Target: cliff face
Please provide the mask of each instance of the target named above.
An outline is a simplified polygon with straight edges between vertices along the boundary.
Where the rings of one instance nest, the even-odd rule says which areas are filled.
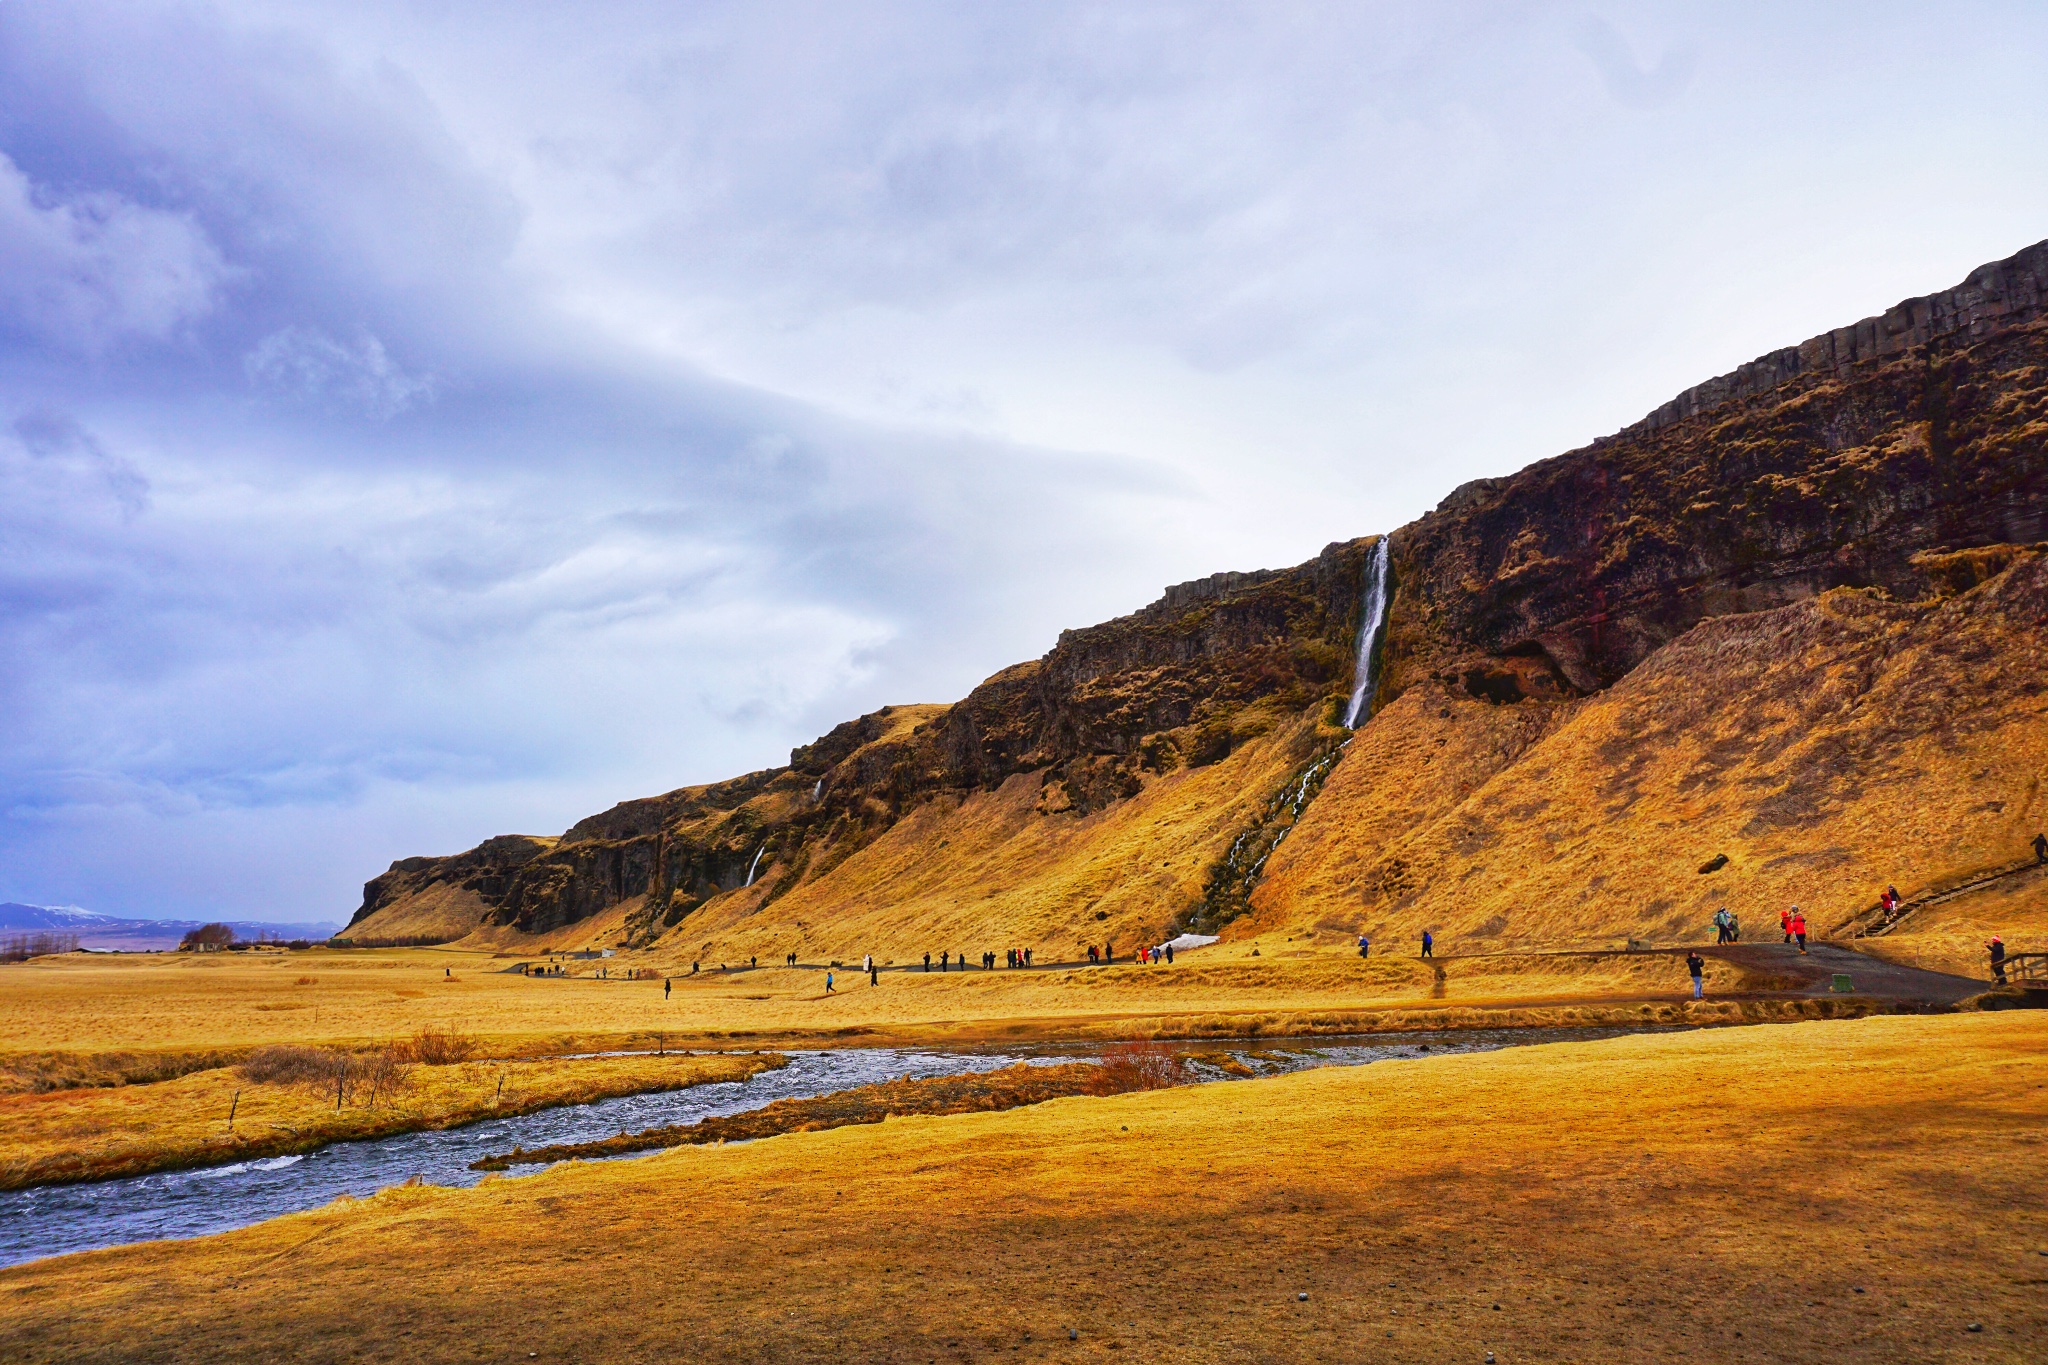
[[[1742,632],[1835,589],[1861,589],[1879,615],[2011,573],[2024,545],[2048,537],[2048,321],[2041,318],[2047,243],[1974,273],[1966,284],[1775,354],[1689,392],[1628,430],[1505,478],[1467,485],[1392,538],[1394,579],[1379,714],[1337,761],[1337,713],[1349,686],[1369,539],[1337,544],[1295,569],[1224,575],[1177,586],[1140,613],[1063,635],[1047,656],[998,673],[957,704],[884,708],[793,751],[789,766],[616,806],[551,840],[498,839],[450,859],[407,859],[371,883],[350,934],[372,938],[430,907],[452,925],[551,935],[623,908],[623,934],[638,944],[676,933],[705,950],[779,952],[792,937],[828,951],[910,935],[932,940],[1144,936],[1256,909],[1227,932],[1287,926],[1329,934],[1365,915],[1445,914],[1431,894],[1476,875],[1441,851],[1390,854],[1535,748],[1562,743],[1596,768],[1632,763],[1624,730],[1590,731],[1575,717],[1633,696],[1637,727],[1675,685],[1669,660],[1704,669]],[[1876,669],[1847,645],[1799,667]],[[1531,796],[1489,826],[1493,843],[1514,818],[1541,823]],[[1745,684],[1728,686],[1726,724],[1740,726]],[[1771,798],[1749,773],[1750,820]],[[1662,678],[1649,701],[1619,687]],[[1465,925],[1475,935],[1501,916],[1495,909]]]
[[[1272,712],[1311,712],[1348,680],[1360,569],[1370,541],[1331,546],[1311,562],[1285,571],[1226,575],[1179,586],[1138,614],[1064,634],[1045,658],[998,673],[954,706],[892,707],[843,724],[813,743],[792,751],[790,766],[626,803],[578,823],[555,841],[500,839],[450,859],[407,859],[371,883],[349,932],[363,938],[381,932],[371,919],[437,887],[456,886],[476,896],[479,924],[545,934],[631,900],[630,932],[637,941],[657,936],[715,897],[758,886],[770,900],[826,873],[924,802],[991,791],[1022,774],[1033,778],[1035,807],[1050,815],[1083,816],[1134,796],[1150,776],[1227,757],[1247,725],[1263,734]]]
[[[2048,324],[2041,315],[2048,270],[2048,243],[1971,274],[1971,283],[1784,350],[1688,393],[1627,431],[1510,476],[1467,485],[1393,538],[1399,585],[1388,643],[1393,691],[1429,677],[1493,701],[1592,694],[1625,675],[1652,651],[1706,617],[1771,608],[1838,586],[1873,586],[1910,598],[1927,587],[1911,558],[1924,549],[2042,540],[2048,457]]]

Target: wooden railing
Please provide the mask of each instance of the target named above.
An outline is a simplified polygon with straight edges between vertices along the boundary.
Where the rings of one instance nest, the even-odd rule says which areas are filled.
[[[2003,961],[2004,975],[2009,983],[2048,989],[2048,952],[2024,952],[2008,955]]]

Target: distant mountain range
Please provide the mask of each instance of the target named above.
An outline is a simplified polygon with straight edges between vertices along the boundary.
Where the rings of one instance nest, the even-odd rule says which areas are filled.
[[[52,907],[0,902],[0,934],[31,932],[77,934],[81,947],[133,951],[175,948],[185,933],[213,921],[121,918],[70,906]],[[220,921],[228,924],[240,940],[277,939],[325,940],[341,928],[333,922],[292,923]]]

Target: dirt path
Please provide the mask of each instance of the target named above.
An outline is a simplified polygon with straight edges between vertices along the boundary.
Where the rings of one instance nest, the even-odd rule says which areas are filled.
[[[1832,943],[1814,943],[1803,957],[1793,945],[1765,943],[1700,948],[1701,955],[1726,960],[1760,976],[1785,978],[1784,993],[1808,996],[1831,994],[1834,975],[1849,975],[1855,994],[1929,1006],[1948,1006],[1992,988],[1989,982],[1896,964]]]

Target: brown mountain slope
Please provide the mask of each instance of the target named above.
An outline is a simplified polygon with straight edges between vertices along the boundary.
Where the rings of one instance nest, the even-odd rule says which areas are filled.
[[[1822,933],[1867,907],[1888,882],[1908,895],[2018,857],[2048,816],[2041,785],[2048,731],[2048,557],[2028,551],[1992,580],[1955,597],[1900,604],[1873,590],[1837,590],[1790,607],[1705,621],[1593,699],[1494,708],[1430,683],[1412,688],[1361,732],[1255,894],[1258,913],[1240,931],[1363,926],[1406,949],[1425,927],[1456,938],[1528,941],[1701,937],[1715,908],[1733,907],[1751,939],[1776,930],[1777,911],[1799,903]]]
[[[2027,633],[2035,560],[1970,593],[2043,536],[2048,504],[2048,243],[1973,273],[1968,282],[1712,380],[1624,432],[1506,478],[1468,485],[1391,538],[1393,577],[1378,714],[1337,758],[1371,541],[1337,544],[1302,566],[1186,583],[1133,616],[1065,634],[1048,655],[997,674],[953,707],[885,708],[792,752],[790,766],[622,805],[551,840],[499,840],[453,859],[409,859],[370,884],[351,935],[374,938],[434,907],[444,921],[555,944],[598,933],[702,954],[912,952],[1153,937],[1179,927],[1348,935],[1360,922],[1402,935],[1430,923],[1465,937],[1548,940],[1678,934],[1727,897],[1756,931],[1759,912],[1797,898],[1831,925],[1885,879],[1906,883],[1995,852],[2033,812],[2033,656],[1958,669],[1955,639],[1993,660],[2005,632]],[[1691,870],[1720,851],[1732,862],[1708,877]]]

